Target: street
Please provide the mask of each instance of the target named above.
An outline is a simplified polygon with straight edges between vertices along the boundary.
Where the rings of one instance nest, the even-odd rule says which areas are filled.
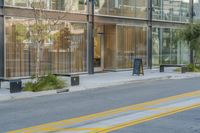
[[[200,78],[169,80],[137,82],[124,85],[101,88],[77,92],[60,94],[26,99],[8,101],[6,102],[0,102],[0,132],[3,133],[13,131],[12,133],[18,133],[14,130],[36,126],[42,127],[41,124],[46,124],[47,129],[41,129],[41,131],[35,131],[36,132],[44,132],[44,130],[61,133],[88,132],[94,132],[133,133],[175,133],[179,132],[184,133],[200,133],[200,104],[199,106],[200,100]],[[50,125],[56,124],[61,127],[62,124],[70,122],[69,118],[75,118],[76,122],[71,128],[76,129],[71,131],[66,128],[66,130],[54,130]],[[95,126],[104,125],[109,125],[114,127],[113,123],[125,125],[111,129],[104,128],[98,128]],[[148,116],[148,119],[136,123],[134,120],[136,119],[136,113],[140,113],[141,110],[143,114],[137,117],[143,118]],[[80,124],[80,122],[90,120],[90,123],[87,122]],[[108,117],[112,115],[112,118],[104,118]],[[123,124],[129,122],[129,125]],[[91,128],[92,124],[95,128]],[[28,133],[30,129],[26,129]],[[51,122],[58,122],[56,123],[49,123]],[[129,121],[125,121],[129,118]]]

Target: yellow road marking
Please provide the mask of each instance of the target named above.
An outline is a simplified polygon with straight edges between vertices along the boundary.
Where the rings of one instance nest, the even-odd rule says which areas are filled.
[[[68,128],[66,129],[62,129],[57,131],[57,132],[62,131],[98,131],[99,129],[99,131],[107,129],[105,128]]]
[[[89,132],[92,133],[107,133],[113,131],[114,131],[127,127],[135,125],[146,122],[152,120],[167,116],[175,114],[181,112],[192,109],[200,107],[200,104],[196,104],[188,107],[182,108],[180,108],[171,112],[162,113],[154,115],[149,117],[145,117],[141,119],[136,120],[128,122],[113,126],[114,127],[110,127],[106,129],[99,131]]]
[[[57,122],[53,122],[45,124],[40,125],[38,126],[34,126],[29,128],[25,128],[18,130],[7,132],[8,133],[27,133],[44,132],[57,131],[61,129],[62,126],[65,126],[74,124],[93,119],[105,117],[120,113],[127,111],[136,110],[149,110],[152,108],[146,108],[146,106],[156,105],[157,104],[170,101],[176,100],[182,98],[193,97],[198,96],[200,95],[200,91],[193,91],[195,92],[186,93],[178,95],[165,98],[160,99],[147,102],[133,105],[116,109],[114,109],[107,111],[94,114],[83,116],[75,118],[68,119],[66,120],[62,120]]]

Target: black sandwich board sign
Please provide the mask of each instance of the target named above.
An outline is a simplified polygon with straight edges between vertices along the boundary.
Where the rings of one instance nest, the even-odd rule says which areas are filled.
[[[138,76],[142,74],[143,75],[144,75],[143,64],[142,59],[138,58],[136,58],[134,59],[133,68],[133,75],[138,75]]]

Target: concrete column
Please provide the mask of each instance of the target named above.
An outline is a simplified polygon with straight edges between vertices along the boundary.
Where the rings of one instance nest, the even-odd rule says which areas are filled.
[[[87,62],[88,74],[94,74],[94,0],[87,0],[88,11],[88,15],[87,19],[88,17],[87,32]]]
[[[5,34],[4,29],[4,18],[3,9],[4,3],[3,5],[4,1],[5,0],[0,0],[0,77],[5,77],[5,72],[4,70],[5,66],[4,59],[5,59],[4,52],[5,54],[4,48],[5,50],[4,45],[4,32]]]
[[[148,21],[148,37],[147,52],[148,53],[147,56],[148,56],[147,63],[149,69],[152,69],[152,0],[148,0],[148,17],[147,15]]]

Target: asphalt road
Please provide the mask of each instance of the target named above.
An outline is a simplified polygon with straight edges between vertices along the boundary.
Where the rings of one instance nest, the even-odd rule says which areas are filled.
[[[151,121],[150,121],[140,124],[133,126],[128,127],[111,133],[200,133],[200,116],[199,111],[200,113],[200,108],[196,108],[198,109],[195,109],[179,113],[166,117],[161,118]]]
[[[50,122],[81,116],[95,113],[117,108],[153,100],[180,94],[197,90],[200,90],[200,78],[196,78],[192,79],[175,80],[155,81],[148,81],[128,84],[126,85],[103,88],[79,92],[69,93],[47,96],[12,101],[4,102],[0,102],[0,132],[4,133],[8,131],[37,125]],[[199,113],[200,109],[196,108],[191,110],[176,114],[166,117],[147,122],[115,131],[117,133],[152,133],[156,132],[163,133],[175,133],[179,132],[188,133],[200,133],[200,115]]]

